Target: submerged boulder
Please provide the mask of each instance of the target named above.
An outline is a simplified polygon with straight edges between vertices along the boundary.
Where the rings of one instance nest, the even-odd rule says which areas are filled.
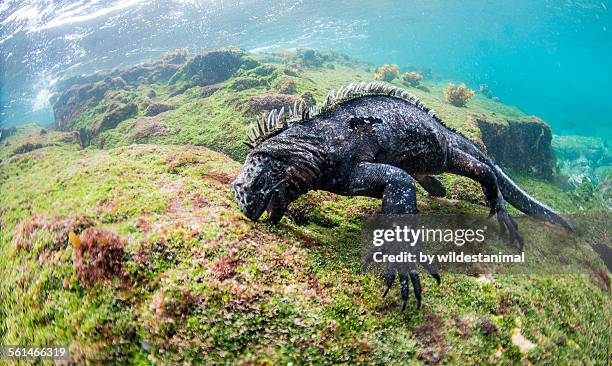
[[[142,103],[141,108],[143,109],[146,116],[154,116],[159,114],[173,109],[174,108],[172,105],[153,99],[147,99]]]
[[[107,91],[115,89],[122,89],[126,87],[126,81],[120,77],[107,77],[104,79],[94,83],[73,86],[58,97],[53,107],[55,120],[55,129],[62,131],[68,131],[73,129],[72,122],[85,110],[94,106],[100,101],[105,98]]]
[[[109,87],[104,83],[95,83],[75,86],[74,86],[60,96],[57,100],[53,107],[55,120],[55,128],[61,131],[71,130],[72,126],[72,121],[84,110],[94,105],[103,98]]]
[[[297,88],[297,84],[294,77],[287,76],[282,78],[281,78],[274,83],[274,89],[280,93],[285,94],[292,94],[296,92]]]
[[[257,67],[259,63],[253,59],[242,50],[234,48],[220,49],[201,53],[181,66],[175,74],[170,79],[169,83],[187,82],[194,86],[202,86],[216,83],[224,81],[233,76],[236,71],[242,67],[248,69]]]
[[[246,104],[248,113],[253,115],[260,114],[265,111],[269,111],[273,109],[279,109],[283,107],[286,109],[293,108],[294,104],[302,102],[304,100],[301,98],[296,96],[284,94],[272,94],[268,95],[253,96],[247,99]]]
[[[12,135],[16,132],[16,127],[12,126],[13,127],[5,128],[0,128],[0,141],[1,141],[7,138]]]
[[[603,140],[595,137],[577,136],[557,136],[553,136],[552,145],[557,155],[558,162],[557,166],[559,173],[568,177],[568,181],[570,185],[576,187],[580,185],[587,179],[591,182],[596,185],[604,181],[607,177],[612,176],[612,151]]]
[[[11,137],[5,135],[6,138],[0,146],[0,158],[11,158],[50,146],[59,147],[66,147],[72,149],[80,147],[80,143],[78,133],[72,132],[61,132],[47,129],[35,124],[31,125],[25,125],[1,130],[12,130]]]
[[[496,162],[506,168],[525,171],[544,178],[551,178],[555,171],[555,159],[551,145],[552,135],[550,127],[542,120],[533,116],[508,120],[506,124],[488,122],[477,117],[476,121],[481,133],[481,138],[488,152]]]
[[[135,103],[129,102],[130,103],[120,105],[104,115],[102,119],[92,126],[92,133],[95,135],[106,130],[112,129],[116,127],[119,123],[130,118],[134,116],[138,113],[138,108]]]
[[[173,111],[167,111],[158,114],[152,117],[140,117],[136,118],[130,130],[129,140],[134,143],[141,143],[152,137],[163,136],[170,134],[175,134],[179,131],[168,128],[161,123],[166,116]]]

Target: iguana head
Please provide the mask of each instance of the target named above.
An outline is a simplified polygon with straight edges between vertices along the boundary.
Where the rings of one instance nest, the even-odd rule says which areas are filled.
[[[256,221],[267,210],[271,221],[276,222],[280,221],[283,215],[287,205],[285,198],[285,180],[283,176],[283,170],[279,162],[263,154],[251,153],[247,158],[242,170],[233,183],[233,190],[236,201],[241,211],[251,220]]]

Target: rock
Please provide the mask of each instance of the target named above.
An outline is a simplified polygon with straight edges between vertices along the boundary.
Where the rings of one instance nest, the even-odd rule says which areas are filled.
[[[315,67],[321,67],[325,59],[321,54],[312,49],[297,49],[295,58],[300,61],[304,66]]]
[[[240,91],[267,85],[267,81],[265,79],[247,76],[238,78],[232,82],[231,88],[236,91]]]
[[[171,131],[166,127],[160,123],[167,115],[172,112],[168,111],[159,114],[154,117],[140,117],[135,120],[130,132],[130,141],[135,142],[142,142],[150,137],[161,136],[169,134]]]
[[[294,54],[290,54],[288,57],[288,61],[299,65],[304,67],[311,68],[315,68],[322,67],[326,62],[339,61],[349,61],[348,57],[337,53],[333,51],[319,51],[311,49],[297,49]]]
[[[606,146],[602,139],[594,137],[571,135],[564,136],[558,135],[553,136],[552,145],[560,160],[575,160],[582,156],[584,156],[587,160],[597,164],[598,165],[612,165],[612,152]]]
[[[308,106],[312,106],[316,105],[316,101],[312,92],[306,92],[301,96],[302,98]]]
[[[40,143],[33,143],[27,142],[25,143],[20,145],[13,150],[12,155],[22,154],[36,150],[44,147],[46,146]]]
[[[62,131],[68,131],[72,129],[72,121],[79,116],[82,111],[92,107],[105,97],[106,93],[112,89],[122,89],[126,87],[126,83],[124,79],[120,77],[107,77],[103,80],[89,84],[74,86],[59,96],[53,107],[55,120],[55,129]]]
[[[276,81],[274,85],[274,89],[278,92],[282,94],[293,94],[296,90],[297,86],[294,78],[289,76],[280,79]]]
[[[167,111],[175,108],[168,104],[155,100],[147,99],[142,103],[141,107],[144,111],[145,116],[154,116]]]
[[[608,210],[612,210],[612,174],[605,177],[598,185],[597,189],[603,200],[605,205]]]
[[[201,87],[199,93],[200,97],[205,98],[210,96],[215,93],[215,92],[221,88],[221,84],[211,84],[213,85],[209,85]]]
[[[180,67],[180,65],[168,64],[157,66],[151,69],[149,73],[145,78],[148,83],[154,83],[158,81],[164,81],[170,79],[177,71]]]
[[[126,81],[131,84],[144,82],[151,71],[150,68],[143,65],[138,65],[121,72],[120,76]]]
[[[423,84],[420,84],[416,86],[416,88],[422,91],[426,92],[430,92],[430,90],[427,86]]]
[[[220,49],[202,53],[185,63],[171,78],[169,82],[174,83],[182,81],[190,82],[194,86],[202,86],[216,83],[224,81],[228,79],[240,68],[251,69],[256,67],[260,64],[254,60],[243,51],[235,48]]]
[[[138,113],[138,108],[135,103],[129,102],[131,103],[123,104],[114,109],[110,112],[104,115],[102,119],[92,126],[92,131],[94,135],[98,134],[106,130],[115,128],[119,123],[130,118],[134,116]]]
[[[174,86],[175,85],[171,86],[171,90],[174,90],[170,93],[170,97],[173,97],[182,94],[189,89],[194,87],[197,86],[192,83],[184,83],[178,87]]]
[[[126,81],[120,76],[114,77],[109,77],[111,76],[104,78],[104,82],[108,88],[109,89],[125,89],[127,85]]]
[[[72,122],[83,110],[93,106],[102,99],[108,90],[110,85],[104,82],[97,82],[97,83],[74,86],[60,96],[53,107],[55,120],[55,129],[62,131],[72,130]]]
[[[582,184],[586,178],[595,185],[605,180],[607,176],[612,176],[612,152],[601,139],[593,137],[579,136],[554,136],[552,143],[553,148],[557,155],[558,162],[557,167],[559,173],[568,177],[568,182],[572,187],[576,187]]]
[[[294,104],[303,101],[302,98],[290,95],[282,94],[269,94],[271,95],[254,96],[250,97],[246,102],[249,114],[255,115],[260,114],[265,111],[269,111],[273,109],[279,109],[283,107],[286,109],[293,108]]]
[[[250,74],[253,74],[259,76],[268,76],[275,72],[277,69],[277,67],[273,65],[268,64],[264,64],[256,67],[251,70],[250,69]]]
[[[44,128],[32,130],[26,129],[19,132],[19,136],[16,140],[15,146],[8,152],[7,157],[13,157],[17,155],[23,154],[50,146],[59,146],[80,145],[79,136],[73,132],[61,132],[50,130]]]
[[[517,327],[517,328],[514,329],[513,334],[511,338],[513,344],[518,347],[520,352],[522,353],[526,353],[535,348],[537,346],[536,345],[523,336],[521,332],[521,329]]]
[[[0,141],[1,141],[7,138],[12,135],[17,131],[16,127],[12,126],[11,127],[5,128],[0,128]]]
[[[482,140],[488,152],[496,162],[506,168],[526,171],[541,177],[551,179],[555,170],[555,158],[551,146],[552,135],[550,127],[543,121],[536,117],[526,117],[515,120],[508,120],[507,124],[493,123],[479,118],[475,119],[481,132]]]
[[[80,85],[91,84],[99,81],[111,75],[111,72],[107,70],[101,70],[95,72],[91,74],[87,74],[74,76],[63,78],[57,82],[55,86],[55,90],[67,90],[76,85]]]
[[[53,97],[53,106],[55,121],[55,128],[64,131],[72,129],[72,121],[79,116],[82,110],[89,109],[102,99],[109,90],[126,90],[132,86],[156,82],[162,80],[167,80],[179,70],[180,65],[161,62],[142,64],[125,69],[116,69],[112,71],[103,71],[88,75],[73,77],[59,81],[54,90],[60,92]]]

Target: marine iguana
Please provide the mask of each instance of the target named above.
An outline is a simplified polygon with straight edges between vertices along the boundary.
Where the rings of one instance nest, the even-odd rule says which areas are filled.
[[[505,208],[506,200],[522,212],[572,230],[570,223],[552,209],[534,199],[509,178],[478,146],[456,131],[449,128],[415,96],[403,89],[381,81],[352,83],[335,92],[331,90],[320,107],[297,104],[286,114],[284,109],[271,111],[266,119],[258,119],[256,127],[252,125],[247,145],[251,148],[243,167],[233,184],[235,199],[241,211],[251,220],[258,220],[265,210],[269,212],[269,220],[276,224],[280,221],[289,203],[310,190],[323,190],[342,195],[382,198],[382,214],[417,214],[415,181],[433,196],[445,196],[444,186],[433,175],[448,172],[468,177],[480,183],[491,210],[490,216],[496,215],[503,235],[508,231],[508,243],[517,241],[522,251],[524,241],[517,231],[517,225]],[[404,270],[390,266],[385,277],[386,286],[385,296],[395,279],[395,271],[399,272],[401,294],[405,307],[409,294],[409,276],[420,307],[421,289],[419,276],[414,267]],[[440,277],[432,267],[428,267],[429,272],[439,281]]]

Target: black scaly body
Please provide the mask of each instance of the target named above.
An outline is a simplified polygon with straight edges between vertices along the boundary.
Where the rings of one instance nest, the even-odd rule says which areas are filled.
[[[509,243],[517,241],[522,250],[523,240],[517,232],[516,222],[506,213],[505,200],[523,212],[572,230],[571,225],[559,214],[531,197],[501,171],[483,151],[464,136],[446,127],[437,116],[408,91],[384,82],[363,82],[346,85],[336,93],[331,90],[320,108],[297,105],[287,115],[283,111],[271,111],[267,118],[252,128],[248,144],[251,149],[241,172],[235,180],[233,188],[236,200],[242,212],[252,220],[257,220],[266,209],[272,222],[279,222],[288,204],[309,190],[323,190],[347,196],[368,196],[382,199],[383,214],[413,214],[417,213],[415,180],[432,195],[444,196],[444,186],[432,175],[448,172],[472,178],[481,184],[493,215],[497,215],[502,232],[508,231]],[[411,280],[419,303],[421,296],[420,279],[413,267],[406,273],[399,272],[404,307],[408,296],[408,276]],[[396,267],[386,276],[387,290],[394,282]],[[429,267],[430,272],[439,280],[438,275]]]

